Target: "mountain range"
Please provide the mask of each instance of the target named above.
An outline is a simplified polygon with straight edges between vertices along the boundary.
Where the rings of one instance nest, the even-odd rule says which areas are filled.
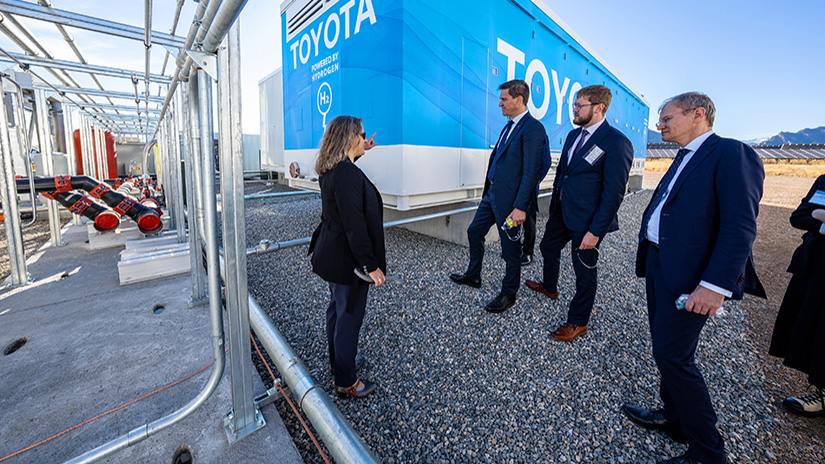
[[[776,135],[766,138],[753,139],[743,141],[752,145],[762,146],[769,145],[781,145],[786,143],[799,144],[825,144],[825,126],[803,129],[796,132],[787,132],[783,131]],[[648,143],[662,143],[661,135],[658,131],[648,130]]]

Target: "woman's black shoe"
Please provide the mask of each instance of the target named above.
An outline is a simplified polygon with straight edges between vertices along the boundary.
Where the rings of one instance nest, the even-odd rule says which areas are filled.
[[[368,396],[375,390],[375,384],[365,380],[356,381],[355,385],[347,388],[345,387],[334,386],[336,392],[340,398],[349,398],[347,397],[362,398]],[[358,383],[361,383],[361,388],[357,390]]]

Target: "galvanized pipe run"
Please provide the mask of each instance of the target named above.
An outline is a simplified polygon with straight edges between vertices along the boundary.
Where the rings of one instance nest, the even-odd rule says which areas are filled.
[[[247,255],[257,255],[270,253],[285,249],[309,244],[312,237],[305,237],[303,238],[280,242],[275,242],[268,240],[262,240],[258,245],[247,249]],[[478,205],[467,207],[403,219],[384,223],[383,226],[385,229],[427,220],[439,218],[467,212],[471,212],[477,209]],[[538,195],[538,198],[544,198],[552,195],[552,191]]]
[[[8,130],[7,112],[5,106],[5,98],[0,98],[0,167],[2,171],[0,175],[0,197],[4,210],[4,223],[9,256],[10,274],[10,286],[15,287],[28,284],[28,276],[22,237],[22,230],[18,206],[16,186],[12,158],[12,152]],[[0,89],[2,89],[2,77],[0,77]],[[32,208],[37,207],[34,202]]]
[[[34,89],[35,99],[34,113],[37,123],[37,127],[42,164],[44,169],[44,175],[47,177],[54,177],[54,171],[50,130],[48,118],[48,106],[46,102],[45,90],[41,89]],[[50,241],[52,247],[58,247],[64,245],[62,237],[58,207],[57,203],[53,202],[47,202],[50,231],[51,236]]]
[[[183,134],[184,148],[183,152],[186,183],[187,214],[190,264],[190,272],[192,291],[192,295],[189,302],[189,306],[196,306],[206,302],[205,274],[200,254],[196,251],[202,249],[200,238],[200,230],[198,217],[199,187],[196,191],[196,184],[200,181],[195,178],[198,171],[193,160],[197,158],[196,145],[193,141],[193,132],[197,125],[193,125],[191,121],[197,121],[197,113],[196,106],[191,103],[197,101],[197,93],[193,96],[190,91],[190,85],[181,86]]]
[[[193,187],[196,200],[196,213],[195,220],[197,223],[198,238],[202,244],[205,240],[204,211],[203,193],[202,190],[206,178],[212,178],[215,176],[204,176],[204,171],[202,165],[203,155],[201,152],[203,145],[202,139],[207,138],[210,144],[212,143],[212,134],[202,134],[200,125],[196,123],[199,121],[199,112],[198,103],[200,100],[199,81],[196,70],[188,80],[190,99],[191,122],[194,122],[192,128],[193,150],[191,159],[192,163],[193,176],[195,181]]]
[[[54,8],[50,8],[20,0],[3,0],[3,11],[22,16],[63,25],[135,40],[144,40],[145,35],[144,30],[138,27],[106,20],[99,18]],[[181,47],[184,42],[181,38],[161,32],[151,31],[152,43],[177,47]]]
[[[268,316],[250,295],[249,299],[250,317],[250,325],[271,358],[282,378],[290,388],[292,394],[298,401],[300,409],[304,412],[324,442],[335,461],[340,464],[351,463],[375,463],[382,462],[374,454],[336,407],[330,398],[293,350]]]
[[[173,180],[174,194],[176,198],[175,208],[176,220],[176,226],[178,242],[182,243],[186,241],[186,233],[184,213],[184,195],[182,182],[183,178],[181,167],[181,155],[179,133],[179,99],[177,94],[173,100],[172,111],[169,118],[170,154],[172,160]]]
[[[63,119],[64,127],[64,133],[66,148],[65,152],[68,159],[69,175],[77,176],[79,173],[76,164],[76,160],[74,146],[73,129],[70,105],[64,104],[63,109],[64,115]],[[80,215],[74,213],[73,218],[73,224],[77,226],[81,225]]]
[[[37,220],[36,195],[34,191],[33,177],[34,175],[30,157],[31,149],[31,136],[27,133],[25,123],[25,109],[24,105],[25,99],[21,86],[13,79],[7,75],[3,75],[2,78],[12,83],[16,88],[16,104],[14,110],[15,117],[17,121],[15,127],[18,133],[17,137],[19,149],[26,167],[26,171],[30,181],[30,189],[32,208],[32,219],[27,223],[22,226],[24,228],[34,224]],[[31,118],[32,125],[34,123],[34,114]]]

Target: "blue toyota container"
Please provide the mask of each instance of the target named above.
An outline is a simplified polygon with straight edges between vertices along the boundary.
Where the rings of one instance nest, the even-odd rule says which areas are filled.
[[[573,127],[572,104],[577,90],[590,84],[606,84],[613,92],[613,101],[607,113],[607,121],[627,135],[635,150],[634,171],[643,169],[649,108],[645,100],[620,80],[541,0],[440,1],[432,0],[288,0],[281,7],[283,55],[284,161],[302,166],[300,178],[291,178],[291,184],[314,189],[312,166],[327,121],[342,113],[361,117],[368,137],[375,132],[378,145],[359,164],[380,189],[388,207],[405,210],[472,199],[479,197],[489,152],[506,120],[498,108],[499,84],[514,78],[524,79],[532,86],[528,107],[532,115],[541,120],[547,131],[556,164],[565,136]],[[549,188],[555,170],[551,170],[541,187]]]

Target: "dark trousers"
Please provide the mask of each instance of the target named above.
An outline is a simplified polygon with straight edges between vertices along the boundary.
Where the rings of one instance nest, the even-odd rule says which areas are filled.
[[[355,365],[358,339],[364,316],[369,285],[358,285],[357,287],[329,282],[331,296],[329,305],[327,309],[327,319],[326,330],[331,364],[334,368],[335,374],[334,379],[336,386],[349,387],[355,384],[357,380]],[[346,312],[347,302],[352,291],[356,292],[354,303],[354,311],[350,314]]]
[[[675,302],[679,295],[668,290],[663,279],[658,252],[652,246],[648,252],[646,264],[646,283],[649,321],[652,339],[653,355],[661,375],[660,395],[664,404],[665,418],[670,421],[681,422],[689,441],[688,456],[705,464],[725,463],[724,442],[716,427],[717,417],[714,411],[704,379],[694,362],[694,356],[700,333],[708,317],[676,308]]]
[[[533,254],[535,245],[536,237],[537,206],[537,194],[533,201],[534,207],[532,211],[527,214],[525,221],[523,224],[524,232],[522,244],[522,250],[521,255],[524,256]]]
[[[473,220],[467,230],[470,259],[466,275],[473,278],[480,277],[483,261],[485,236],[491,227],[495,226],[499,234],[502,251],[502,257],[505,261],[506,265],[505,275],[502,281],[501,293],[512,298],[516,297],[520,282],[521,265],[520,260],[522,247],[519,241],[511,241],[500,227],[507,217],[496,218],[492,206],[494,195],[494,187],[491,187],[479,205]]]
[[[540,244],[544,264],[543,271],[543,287],[551,292],[556,292],[558,288],[561,250],[565,247],[567,243],[571,241],[571,255],[573,267],[576,277],[576,291],[570,303],[567,319],[567,323],[583,326],[588,324],[591,315],[597,288],[597,273],[598,255],[595,250],[577,250],[587,231],[572,231],[565,226],[561,212],[560,203],[555,212],[548,218],[545,234]],[[600,238],[597,247],[601,244],[602,238]]]

